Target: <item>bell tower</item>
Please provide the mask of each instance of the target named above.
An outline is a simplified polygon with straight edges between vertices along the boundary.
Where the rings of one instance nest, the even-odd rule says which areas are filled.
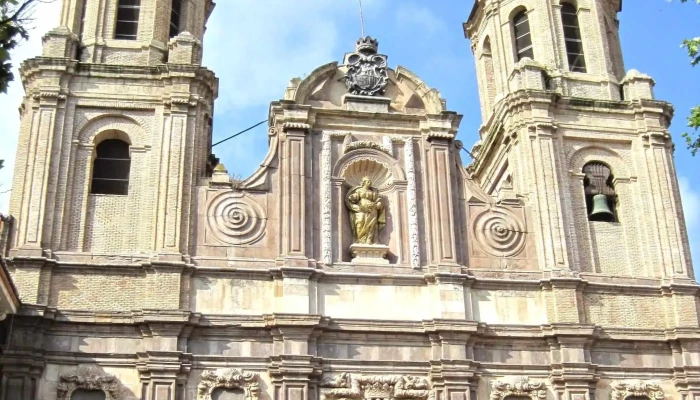
[[[125,260],[146,259],[153,256],[180,261],[188,254],[187,239],[190,234],[191,199],[197,180],[206,175],[211,143],[211,119],[218,83],[213,73],[202,66],[202,40],[206,22],[214,6],[211,0],[63,0],[59,27],[44,35],[42,56],[23,62],[20,72],[26,92],[21,108],[21,126],[10,209],[18,218],[11,252],[15,255],[68,260],[121,257]]]
[[[681,284],[696,288],[673,158],[674,146],[668,129],[674,111],[668,103],[654,99],[654,79],[633,69],[625,73],[619,38],[617,15],[623,3],[618,0],[537,0],[521,1],[477,0],[464,28],[475,56],[483,120],[478,141],[471,151],[475,159],[467,168],[475,182],[494,197],[504,190],[511,191],[531,209],[539,263],[545,274],[574,277],[579,284],[551,288],[560,301],[585,304],[585,315],[557,315],[557,322],[620,325],[626,321],[615,320],[613,308],[622,300],[608,293],[600,307],[585,303],[592,298],[596,281],[615,282],[659,292]],[[562,351],[562,365],[553,382],[564,399],[590,398],[597,379],[592,366],[585,374],[565,366],[585,360],[591,342]],[[674,326],[698,326],[694,291],[670,291],[675,315],[694,315],[689,321],[682,318],[673,321]],[[677,369],[699,367],[693,358],[697,351],[684,347]],[[698,394],[680,384],[678,391]],[[682,383],[684,377],[673,377]]]

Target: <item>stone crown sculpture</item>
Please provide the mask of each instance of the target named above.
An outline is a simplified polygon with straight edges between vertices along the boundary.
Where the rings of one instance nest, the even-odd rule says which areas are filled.
[[[355,52],[346,54],[345,59],[345,63],[348,68],[345,80],[349,93],[356,95],[372,96],[384,94],[388,83],[387,60],[387,56],[378,54],[378,41],[368,36],[357,40],[355,47]]]

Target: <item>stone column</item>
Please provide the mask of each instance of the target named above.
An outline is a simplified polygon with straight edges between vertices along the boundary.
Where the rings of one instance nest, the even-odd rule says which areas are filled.
[[[312,201],[310,195],[309,183],[311,167],[307,149],[308,145],[307,134],[311,126],[305,123],[285,122],[283,127],[284,135],[281,146],[280,178],[282,203],[281,222],[282,236],[280,263],[288,267],[309,267],[309,249],[311,245],[311,229],[307,229],[308,220],[307,211],[312,209]]]
[[[138,353],[137,369],[140,375],[142,386],[141,400],[179,400],[184,398],[186,380],[191,367],[191,357],[186,352],[186,340],[192,330],[192,326],[197,323],[197,317],[191,316],[189,312],[181,311],[164,312],[160,311],[145,311],[133,317],[139,322],[144,339],[144,352]]]
[[[6,351],[0,358],[0,364],[2,375],[0,386],[0,400],[36,400],[38,392],[38,382],[43,373],[44,363],[33,359],[25,355],[18,353]]]
[[[552,367],[550,378],[558,398],[562,400],[594,400],[597,380],[595,366],[591,363],[590,354],[590,349],[593,339],[594,326],[588,326],[564,324],[553,324],[543,328],[545,338],[549,341],[551,351]]]
[[[321,366],[314,357],[317,353],[316,348],[316,338],[318,337],[321,317],[314,315],[290,314],[276,314],[272,316],[266,316],[266,325],[271,330],[274,342],[273,349],[273,355],[268,364],[268,372],[272,381],[273,400],[305,400],[317,399],[318,387],[318,380],[321,375]]]
[[[186,186],[185,177],[187,173],[186,166],[192,167],[190,160],[192,153],[191,137],[194,133],[189,131],[190,107],[197,104],[190,102],[189,94],[178,93],[165,102],[163,125],[163,132],[161,136],[159,157],[155,164],[159,166],[158,173],[157,207],[156,216],[157,220],[155,232],[156,250],[159,254],[159,259],[170,261],[182,261],[182,254],[181,242],[184,211],[189,211],[190,188]]]
[[[435,266],[454,267],[459,263],[456,244],[456,233],[453,216],[457,214],[455,205],[456,197],[454,181],[455,177],[454,170],[456,166],[453,153],[454,148],[453,143],[454,133],[461,119],[457,114],[445,112],[439,115],[431,115],[422,124],[421,129],[425,134],[427,142],[426,157],[423,189],[427,207],[425,208],[431,229],[429,235],[429,262]]]
[[[542,270],[562,269],[570,270],[565,230],[565,218],[563,214],[561,201],[569,196],[568,193],[562,196],[560,172],[564,170],[558,162],[559,158],[559,144],[556,138],[556,127],[550,123],[540,123],[528,127],[528,139],[518,141],[518,146],[522,146],[521,162],[528,170],[522,172],[530,178],[527,184],[532,191],[531,196],[534,226],[538,234],[537,245]],[[548,115],[549,102],[539,103],[531,103],[533,117]]]
[[[681,206],[679,190],[673,163],[673,145],[669,134],[665,132],[652,131],[642,134],[642,145],[644,149],[641,166],[649,180],[641,183],[647,186],[647,192],[646,201],[640,202],[645,205],[648,221],[647,225],[656,228],[648,231],[648,245],[658,251],[652,251],[651,257],[662,270],[655,272],[664,277],[685,279],[692,276],[692,265],[690,260],[688,243],[683,223],[683,212]]]

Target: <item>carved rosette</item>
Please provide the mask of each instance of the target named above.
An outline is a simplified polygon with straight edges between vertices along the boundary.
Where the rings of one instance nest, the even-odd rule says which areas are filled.
[[[623,400],[629,397],[646,397],[652,400],[664,400],[665,395],[659,384],[656,382],[637,380],[639,381],[623,382],[613,382],[612,385],[613,390],[611,394],[611,400]]]
[[[210,203],[207,210],[207,221],[211,232],[219,241],[230,244],[252,244],[264,235],[267,218],[266,214],[261,206],[248,197],[239,193],[231,192],[225,192],[215,197]]]
[[[246,400],[258,400],[260,389],[258,380],[260,379],[257,374],[250,372],[246,372],[233,368],[226,369],[206,370],[201,374],[197,392],[197,400],[212,400],[212,394],[217,388],[230,389],[243,389]]]
[[[473,225],[473,231],[474,237],[480,248],[486,253],[493,256],[502,257],[508,257],[515,256],[523,250],[525,244],[526,232],[523,221],[518,216],[508,209],[500,207],[496,207],[485,211],[476,216]]]
[[[534,400],[543,400],[547,398],[546,386],[544,382],[540,382],[530,381],[529,377],[519,377],[510,382],[502,381],[493,381],[491,385],[492,391],[491,389],[490,400],[503,400],[509,396],[528,397]]]
[[[325,379],[321,382],[322,392],[322,400],[335,399],[370,399],[374,400],[385,399],[412,399],[435,400],[435,394],[426,378],[405,375],[399,376],[366,376],[343,373],[332,378]]]
[[[121,386],[115,376],[108,374],[96,367],[92,366],[80,366],[74,374],[60,374],[57,389],[57,400],[70,400],[73,393],[77,390],[100,390],[104,392],[106,400],[121,400],[124,398],[120,394],[120,388]]]

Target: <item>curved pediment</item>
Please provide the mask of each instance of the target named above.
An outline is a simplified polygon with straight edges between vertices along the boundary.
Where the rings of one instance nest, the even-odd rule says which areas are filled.
[[[317,108],[328,109],[344,109],[343,97],[349,93],[345,83],[348,67],[334,62],[319,67],[304,79],[293,78],[285,94],[285,100],[290,100]],[[446,110],[445,103],[438,91],[427,86],[424,81],[406,68],[399,66],[395,69],[387,69],[389,81],[383,96],[390,99],[390,112],[416,115],[437,114]]]

